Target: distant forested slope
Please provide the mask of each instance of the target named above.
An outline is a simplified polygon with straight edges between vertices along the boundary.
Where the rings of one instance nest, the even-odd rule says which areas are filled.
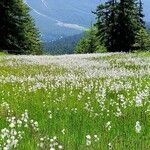
[[[44,46],[45,52],[48,54],[54,55],[69,54],[73,54],[75,49],[76,44],[78,43],[81,38],[82,38],[83,34],[77,34],[77,35],[66,37],[55,41],[49,42],[47,42],[43,44]]]

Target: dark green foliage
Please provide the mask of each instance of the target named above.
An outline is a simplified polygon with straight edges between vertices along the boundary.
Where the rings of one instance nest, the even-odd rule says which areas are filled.
[[[146,28],[141,28],[137,33],[135,39],[134,49],[137,50],[143,51],[144,50],[149,50],[150,46],[150,40],[148,32],[144,29]]]
[[[102,43],[100,44],[99,40],[96,36],[97,30],[95,27],[91,27],[88,31],[86,31],[84,35],[77,45],[76,44],[76,48],[75,52],[77,53],[81,53],[79,54],[84,53],[91,53],[102,52],[106,52],[106,48],[104,47]]]
[[[98,6],[96,12],[94,12],[97,16],[97,23],[95,24],[97,28],[97,33],[96,35],[100,42],[100,43],[104,43],[104,45],[107,49],[107,51],[111,52],[122,51],[126,52],[133,51],[134,49],[133,45],[135,44],[136,40],[136,36],[137,34],[140,30],[145,28],[145,23],[143,20],[144,15],[143,14],[143,9],[141,0],[140,1],[134,0],[119,0],[121,1],[113,0],[109,0],[106,2]]]
[[[29,8],[24,4],[23,0],[1,0],[0,3],[0,19],[1,17],[0,26],[0,48],[4,50],[8,50],[8,52],[16,54],[40,54],[42,53],[40,40],[39,39],[39,34],[36,29],[35,26],[35,25],[30,15],[29,14]]]
[[[98,30],[97,35],[96,33],[97,37],[102,44],[103,42],[108,51],[114,51],[116,48],[116,44],[117,44],[119,43],[116,43],[115,39],[117,33],[116,32],[116,22],[115,24],[116,19],[117,9],[117,4],[116,6],[117,2],[114,0],[109,0],[104,4],[102,4],[98,6],[96,12],[94,12],[97,16],[97,23],[95,24]]]
[[[78,54],[84,53],[88,53],[89,43],[88,39],[86,38],[82,38],[78,44],[77,43],[76,49],[76,53],[80,53]]]
[[[75,50],[76,45],[80,40],[82,38],[83,34],[77,34],[77,35],[66,37],[63,38],[52,42],[47,42],[43,44],[44,46],[45,53],[53,55],[57,55],[68,54],[73,54]]]
[[[124,52],[132,51],[132,45],[134,44],[135,40],[135,35],[137,31],[137,19],[136,21],[137,14],[134,0],[120,0],[118,7],[119,12],[116,20],[117,28],[117,32],[118,34],[116,38],[115,39],[118,44],[117,49],[117,51],[126,51]]]
[[[146,30],[145,23],[143,19],[144,16],[143,11],[143,5],[141,0],[108,0],[103,4],[101,4],[97,7],[96,12],[92,12],[97,16],[96,18],[97,22],[95,24],[94,31],[93,29],[87,32],[84,37],[79,43],[77,46],[76,51],[78,53],[85,53],[102,52],[107,50],[109,52],[127,52],[137,50],[147,50],[149,43],[149,37]]]
[[[145,21],[143,20],[144,16],[143,11],[143,5],[142,0],[139,0],[138,6],[138,10],[139,14],[138,12],[139,22],[140,22],[142,27],[145,28]]]
[[[79,42],[76,47],[76,53],[93,53],[94,52],[96,48],[95,43],[96,42],[95,39],[95,32],[93,28],[92,28],[88,31],[86,31],[83,37]]]

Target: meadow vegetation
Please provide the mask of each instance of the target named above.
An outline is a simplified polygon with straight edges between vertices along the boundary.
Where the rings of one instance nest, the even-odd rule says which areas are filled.
[[[67,150],[145,150],[150,149],[150,63],[150,52],[145,53],[114,53],[92,54],[53,56],[0,56],[0,149],[5,150],[15,149],[18,150],[56,150],[60,149]]]

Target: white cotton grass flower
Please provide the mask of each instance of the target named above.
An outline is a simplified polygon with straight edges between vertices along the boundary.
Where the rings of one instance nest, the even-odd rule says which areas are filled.
[[[98,135],[94,135],[94,139],[96,143],[97,141],[98,143],[99,139]]]
[[[140,133],[141,131],[141,126],[139,121],[137,121],[135,127],[135,129],[136,133]]]
[[[52,119],[52,111],[48,111],[49,119]]]
[[[15,123],[12,122],[9,126],[11,128],[15,128]]]
[[[22,122],[19,118],[17,121],[17,126],[20,127],[22,126]]]
[[[64,146],[60,145],[59,144],[58,149],[63,149],[63,147]]]
[[[108,131],[110,131],[112,127],[111,126],[111,122],[109,120],[106,124],[106,129],[107,127]]]
[[[138,107],[142,106],[142,98],[141,97],[137,95],[135,99],[136,106]]]
[[[7,109],[5,110],[10,110],[10,107],[8,103],[7,102],[3,102],[0,106],[3,108]]]
[[[91,141],[91,136],[90,135],[86,135],[86,146],[90,146],[92,142]]]
[[[90,135],[86,135],[87,140],[88,139],[91,139],[91,136]]]
[[[108,144],[109,150],[112,150],[113,146],[112,147],[112,143],[110,143]]]
[[[14,128],[8,128],[10,129],[5,128],[1,130],[0,137],[1,137],[0,140],[1,140],[4,142],[2,143],[0,149],[2,146],[2,149],[9,149],[7,150],[14,148],[16,148],[19,142],[19,140],[23,139],[22,138],[22,135],[20,135],[24,133],[20,131],[17,132]]]
[[[39,140],[39,144],[38,142],[37,146],[42,149],[45,147],[47,147],[47,149],[52,150],[58,149],[56,150],[61,149],[63,149],[63,147],[58,141],[58,140],[57,136],[54,136],[50,138],[51,137],[46,136],[45,137],[41,137]]]
[[[86,140],[86,145],[89,146],[91,145],[91,140]]]
[[[37,145],[38,147],[43,148],[44,148],[44,143],[41,142],[41,143]]]
[[[118,117],[122,116],[122,113],[120,108],[118,106],[117,108],[117,112],[116,110],[115,116]]]

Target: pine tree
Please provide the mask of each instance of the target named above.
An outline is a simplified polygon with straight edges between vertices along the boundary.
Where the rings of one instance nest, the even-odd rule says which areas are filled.
[[[97,48],[96,41],[95,32],[96,32],[94,27],[91,26],[90,30],[86,31],[83,37],[78,43],[79,44],[77,44],[75,49],[76,53],[92,53],[96,52],[96,46]]]
[[[107,20],[108,28],[106,28],[108,35],[107,41],[106,45],[108,45],[107,47],[110,52],[116,51],[116,50],[118,43],[116,43],[115,37],[117,36],[116,27],[116,19],[117,15],[116,17],[117,13],[116,12],[117,4],[116,0],[108,0],[108,2],[106,2],[106,7],[108,11],[106,12],[108,12],[107,16],[108,14]]]
[[[118,31],[117,40],[116,38],[118,45],[118,51],[123,51],[125,52],[132,51],[132,45],[134,44],[135,40],[136,27],[137,23],[136,18],[136,14],[135,1],[133,0],[120,0],[120,2],[118,6],[118,17],[116,23],[117,21],[117,33]]]
[[[140,50],[141,51],[148,50],[148,49],[150,45],[150,39],[148,34],[146,30],[144,29],[146,28],[141,28],[137,33],[135,37],[135,42],[134,46],[135,50]]]
[[[139,0],[137,4],[137,31],[135,37],[135,44],[133,45],[135,50],[139,50],[141,51],[148,50],[148,49],[150,45],[150,38],[148,32],[146,28],[144,19],[142,18],[144,18],[143,9],[143,4],[141,0]]]
[[[96,11],[95,13],[97,16],[97,21],[96,26],[98,29],[97,36],[100,40],[101,42],[99,43],[104,43],[104,44],[108,51],[112,52],[116,50],[118,43],[116,43],[115,37],[117,36],[116,25],[117,12],[117,8],[118,2],[115,0],[108,0],[108,1],[104,3],[106,4],[102,4],[98,6]]]
[[[102,43],[104,43],[105,46],[109,52],[121,51],[128,52],[133,50],[133,46],[135,42],[136,33],[143,27],[145,26],[144,24],[143,17],[144,17],[143,13],[143,9],[141,0],[140,0],[138,4],[137,0],[122,0],[118,1],[114,0],[109,0],[103,4],[98,6],[96,11],[95,13],[97,16],[97,21],[96,26],[98,30],[97,34],[97,38],[99,38]]]
[[[88,43],[89,44],[88,49],[87,48],[88,53],[94,53],[96,49],[96,44],[95,31],[94,27],[92,27],[92,24],[89,32]]]
[[[142,0],[139,0],[138,4],[139,2],[138,6],[139,4],[138,8],[138,12],[139,22],[141,25],[141,27],[145,28],[145,21],[143,20],[144,16],[143,11],[143,5]]]
[[[1,0],[0,3],[0,19],[1,17],[0,26],[0,48],[4,50],[8,50],[8,52],[16,54],[41,54],[41,44],[39,38],[39,34],[35,27],[35,25],[30,15],[29,14],[29,8],[24,4],[23,0]]]

